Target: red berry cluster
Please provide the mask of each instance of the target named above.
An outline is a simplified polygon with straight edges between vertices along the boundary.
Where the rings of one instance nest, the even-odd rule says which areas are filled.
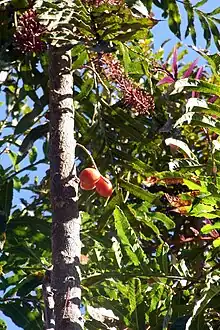
[[[104,4],[113,5],[118,6],[124,4],[124,0],[84,0],[84,4],[85,3],[89,5],[94,7],[98,7]]]
[[[81,172],[79,177],[80,181],[80,185],[81,189],[86,190],[91,190],[96,189],[96,191],[100,196],[105,197],[110,197],[112,194],[112,185],[110,181],[106,178],[102,176],[98,170],[93,168],[86,168]]]
[[[106,76],[117,84],[121,90],[123,94],[123,100],[125,105],[130,107],[136,114],[141,115],[147,115],[154,110],[155,106],[154,100],[153,96],[140,87],[134,82],[126,76],[121,65],[119,61],[110,54],[103,54],[100,61],[102,69],[103,69]]]
[[[39,23],[36,11],[32,9],[28,9],[22,16],[21,15],[18,21],[18,26],[17,30],[14,35],[14,38],[17,48],[22,51],[22,53],[36,52],[40,52],[44,50],[46,45],[42,40],[42,36],[44,32],[45,34],[46,29],[44,26]]]

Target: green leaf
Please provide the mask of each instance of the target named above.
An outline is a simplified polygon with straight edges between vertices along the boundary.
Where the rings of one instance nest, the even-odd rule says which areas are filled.
[[[77,59],[73,62],[72,66],[72,70],[75,70],[83,66],[88,59],[88,54],[86,50],[82,51],[78,56]]]
[[[4,320],[0,320],[0,329],[3,330],[7,330],[7,328],[8,330],[7,325]]]
[[[107,205],[103,211],[101,217],[99,218],[98,225],[98,229],[100,232],[104,229],[107,224],[108,221],[114,210],[117,204],[119,207],[122,202],[122,199],[120,195],[121,194],[115,194],[117,195],[113,197]]]
[[[196,5],[195,3],[194,8],[197,8],[205,4],[205,2],[206,4],[208,0],[203,0],[199,1]]]
[[[190,34],[192,38],[194,44],[196,44],[196,33],[194,21],[194,14],[193,7],[189,0],[185,0],[184,2],[184,6],[186,10],[188,18],[188,23],[185,34],[185,38]]]
[[[44,108],[43,105],[35,104],[34,109],[30,112],[28,113],[23,117],[21,119],[18,123],[14,131],[14,134],[21,134],[23,133],[33,125],[37,120],[39,115],[43,112]]]
[[[125,215],[122,210],[118,207],[116,205],[116,207],[113,214],[114,216],[115,221],[115,225],[117,232],[117,234],[126,253],[129,258],[133,264],[137,266],[138,265],[143,264],[147,261],[146,260],[145,254],[141,247],[136,235],[134,231],[130,225]]]
[[[94,85],[94,79],[92,78],[86,78],[86,79],[83,83],[81,87],[81,91],[80,92],[75,98],[75,100],[79,101],[87,97],[88,97],[89,93],[90,93]]]
[[[14,189],[18,191],[19,192],[22,186],[21,180],[17,177],[15,176],[13,179],[13,183]]]
[[[135,196],[141,199],[150,202],[148,203],[152,203],[156,198],[157,197],[153,194],[131,183],[127,182],[123,180],[121,180],[120,183],[121,187],[125,188],[128,191]]]
[[[164,274],[168,274],[169,256],[169,245],[167,243],[163,243],[159,245],[156,252],[157,256],[157,260],[161,270]]]
[[[220,116],[220,106],[212,103],[208,103],[204,100],[199,99],[195,98],[191,98],[187,101],[186,106],[187,113],[188,112],[192,111],[205,113],[212,116]]]
[[[211,273],[208,275],[208,279],[205,287],[200,293],[201,298],[196,300],[193,310],[192,315],[187,322],[185,330],[189,330],[193,319],[197,316],[205,309],[208,304],[214,297],[218,295],[220,291],[219,278],[218,276],[213,276],[215,277],[211,278],[212,274]]]
[[[119,42],[119,47],[121,54],[122,52],[123,60],[123,66],[125,70],[126,75],[128,72],[128,71],[131,61],[129,54],[129,51],[127,47],[121,42]]]
[[[20,282],[17,288],[18,288],[17,293],[18,296],[23,297],[30,293],[33,290],[37,287],[42,284],[42,276],[40,276],[33,274],[32,276],[32,274],[28,276],[25,279]]]
[[[217,15],[220,14],[220,7],[217,7],[217,8],[210,12],[206,13],[206,15],[211,16]]]
[[[11,150],[9,150],[8,155],[14,167],[16,165],[17,159],[17,155],[18,157],[17,153],[16,153]]]
[[[208,16],[207,17],[208,22],[210,26],[210,27],[214,40],[216,46],[218,50],[220,50],[219,37],[219,30],[218,28],[212,19]]]
[[[35,128],[32,129],[27,135],[23,141],[19,149],[20,152],[24,154],[25,153],[33,146],[34,142],[40,138],[44,137],[48,132],[49,130],[49,125],[47,122],[46,124],[40,125]]]
[[[37,157],[37,149],[35,146],[33,147],[32,148],[29,152],[29,159],[31,164],[32,164],[36,161]]]
[[[218,238],[214,240],[213,243],[213,247],[215,248],[219,248],[220,246],[220,238]]]
[[[175,124],[174,127],[182,126],[184,123],[185,122],[194,126],[204,127],[208,128],[211,132],[215,132],[219,134],[220,134],[220,126],[219,122],[215,119],[211,117],[204,116],[200,114],[197,113],[199,112],[188,112],[182,116]]]
[[[128,292],[128,297],[130,306],[130,312],[133,313],[136,309],[139,304],[143,301],[143,296],[141,290],[141,284],[140,279],[136,278],[135,278],[128,282],[129,287]]]
[[[171,95],[185,91],[183,90],[191,91],[195,91],[200,92],[211,95],[213,94],[219,96],[220,98],[220,87],[217,85],[211,83],[205,82],[207,81],[190,80],[187,78],[185,79],[181,79],[177,81],[174,85],[174,89],[171,93]]]
[[[181,38],[180,27],[181,21],[181,17],[179,11],[179,9],[177,5],[175,0],[169,0],[168,3],[168,15],[169,15],[168,19],[168,23],[171,31],[179,38]]]
[[[191,190],[197,190],[201,192],[207,192],[207,187],[203,185],[200,185],[191,180],[184,178],[183,177],[184,184]]]
[[[13,196],[13,180],[9,180],[0,186],[0,212],[1,216],[0,227],[1,232],[5,232],[6,222],[7,224],[8,220],[11,211]]]
[[[206,48],[209,48],[211,43],[211,33],[209,25],[206,18],[201,11],[197,10],[196,12],[198,15],[198,17],[200,21],[201,25],[203,29],[203,34],[204,38],[206,41]]]
[[[147,9],[149,13],[151,12],[152,8],[152,6],[153,0],[144,0],[143,2]]]
[[[214,207],[210,205],[207,205],[200,203],[198,204],[191,209],[190,212],[191,214],[196,216],[200,216],[202,217],[205,212],[206,214],[213,211],[214,209]]]
[[[136,255],[133,251],[132,246],[129,240],[128,236],[129,236],[128,232],[130,231],[130,226],[126,218],[121,210],[117,207],[116,208],[114,212],[115,225],[117,232],[117,234],[120,239],[121,243],[127,254],[132,263],[136,266],[139,265],[139,261]]]
[[[217,222],[213,224],[207,224],[201,228],[201,232],[204,234],[209,234],[212,230],[216,229],[220,229],[220,222]]]
[[[158,212],[151,212],[153,213],[148,213],[148,214],[152,219],[153,220],[157,221],[161,221],[168,230],[175,228],[175,222],[169,218],[169,217],[162,213]]]
[[[15,324],[20,327],[27,330],[35,329],[38,330],[42,329],[43,324],[39,313],[36,309],[32,308],[30,303],[24,302],[23,304],[19,301],[13,301],[15,302],[10,302],[10,301],[5,304],[1,303],[0,306],[1,309],[4,314],[12,319]]]

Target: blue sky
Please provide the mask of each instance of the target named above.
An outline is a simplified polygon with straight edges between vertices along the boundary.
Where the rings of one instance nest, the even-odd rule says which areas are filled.
[[[174,45],[179,41],[170,31],[168,27],[166,20],[165,22],[161,22],[153,28],[154,40],[154,45],[156,50],[160,47],[163,41],[167,39],[171,39],[165,46],[165,54],[169,53]],[[200,24],[196,20],[196,26],[198,42],[198,47],[205,48],[205,42],[203,38],[203,33],[200,27]],[[204,11],[208,12],[216,8],[219,0],[209,0],[201,9]],[[16,330],[21,329],[14,325],[9,318],[6,318],[0,311],[0,318],[5,319],[8,326],[8,330]],[[186,62],[192,61],[199,56],[197,53],[191,49],[189,49],[189,54],[185,58]],[[1,159],[1,164],[4,166],[9,166],[11,163],[6,153]],[[185,12],[181,9],[182,25],[184,32],[186,27],[187,23]],[[39,166],[37,175],[40,177],[44,176],[45,171],[46,167],[42,165]],[[20,202],[20,194],[15,192],[14,199],[14,204],[18,205]],[[155,18],[161,19],[161,10],[155,8],[154,10]],[[190,37],[183,41],[184,45],[192,44]],[[27,199],[31,196],[26,192],[22,191],[22,197]],[[213,42],[210,48],[210,52],[216,52],[216,48]],[[0,101],[4,101],[4,96],[2,92],[0,95]],[[191,0],[191,4],[195,4],[199,1],[195,0]],[[0,118],[2,118],[2,114],[4,110],[4,106],[2,106],[2,111],[0,115]],[[38,142],[37,146],[41,148],[42,144],[41,142]],[[24,160],[23,166],[29,164]],[[200,59],[200,65],[205,62],[201,59]],[[32,174],[32,180],[36,174],[36,173]],[[180,3],[180,9],[183,7]],[[39,155],[39,158],[43,155]]]

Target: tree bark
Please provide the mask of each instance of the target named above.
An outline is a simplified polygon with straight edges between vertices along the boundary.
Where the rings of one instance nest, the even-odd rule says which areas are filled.
[[[71,53],[58,50],[51,46],[49,52],[49,92],[50,130],[50,146],[49,150],[50,166],[50,184],[52,211],[52,260],[53,264],[52,279],[52,288],[54,295],[55,330],[79,330],[83,329],[83,321],[80,310],[81,295],[80,280],[80,270],[79,270],[81,246],[80,237],[80,218],[78,208],[78,181],[76,175],[74,164],[76,142],[74,138],[74,120],[73,97],[73,76],[71,70]]]

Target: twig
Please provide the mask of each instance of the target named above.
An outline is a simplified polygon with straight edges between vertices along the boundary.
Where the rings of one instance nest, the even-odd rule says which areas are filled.
[[[28,170],[33,167],[44,162],[46,159],[44,159],[46,158],[42,159],[34,163],[27,166],[20,170],[15,172],[11,175],[9,177],[8,176],[6,180],[10,180],[11,179],[22,172],[26,170]]]
[[[76,143],[76,146],[80,147],[81,149],[85,151],[90,158],[92,162],[93,165],[97,171],[99,171],[96,164],[94,159],[90,153],[87,149],[87,148],[82,145],[78,143]]]
[[[98,73],[93,67],[86,65],[84,65],[83,68],[86,68],[92,71],[93,71],[93,72],[98,78],[101,83],[106,90],[109,96],[110,94],[110,92],[108,88],[104,82],[101,77]]]
[[[54,308],[54,303],[53,294],[51,286],[51,270],[47,270],[45,274],[45,275],[42,286],[43,295],[44,303],[44,314],[45,330],[51,330],[55,329],[55,325]]]

